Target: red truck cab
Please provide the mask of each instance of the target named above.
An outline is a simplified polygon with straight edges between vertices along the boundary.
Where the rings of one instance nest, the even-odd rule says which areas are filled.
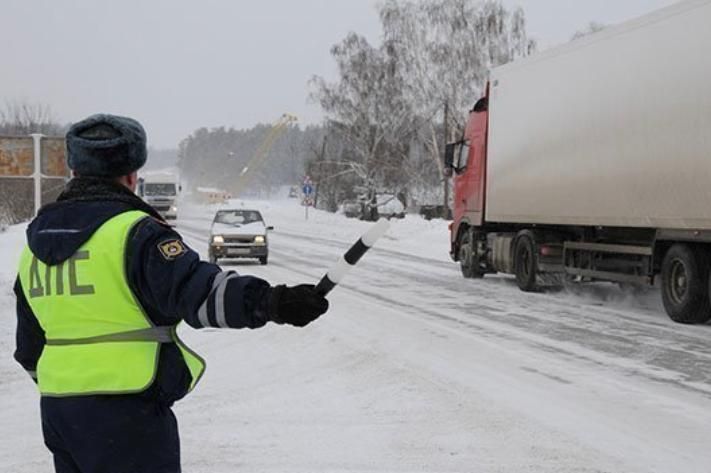
[[[447,163],[454,172],[453,183],[454,187],[453,218],[450,237],[451,243],[451,255],[457,260],[459,234],[463,223],[465,227],[474,226],[481,226],[484,222],[485,197],[488,120],[488,95],[479,100],[470,113],[463,139],[456,143],[447,146]]]

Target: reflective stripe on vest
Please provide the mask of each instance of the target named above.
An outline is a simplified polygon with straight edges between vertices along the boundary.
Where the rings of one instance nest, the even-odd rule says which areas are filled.
[[[37,259],[27,246],[23,251],[19,271],[23,291],[28,302],[45,333],[46,343],[37,366],[37,379],[40,392],[47,396],[62,396],[100,394],[119,394],[141,392],[151,386],[156,374],[161,343],[177,343],[192,376],[191,389],[196,385],[205,369],[204,361],[184,345],[177,335],[174,327],[156,327],[147,316],[129,286],[125,266],[127,241],[132,228],[147,215],[138,211],[130,211],[118,215],[103,224],[69,259],[58,265],[48,266]]]

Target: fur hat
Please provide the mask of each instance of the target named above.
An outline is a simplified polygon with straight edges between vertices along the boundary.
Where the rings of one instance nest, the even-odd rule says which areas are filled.
[[[73,125],[66,134],[66,142],[68,166],[77,174],[81,176],[106,177],[116,177],[130,174],[143,166],[147,160],[146,133],[140,123],[130,118],[105,114],[95,114]]]

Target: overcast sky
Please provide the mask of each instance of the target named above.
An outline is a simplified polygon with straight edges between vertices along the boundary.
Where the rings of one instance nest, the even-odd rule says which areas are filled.
[[[375,0],[84,0],[3,0],[0,27],[1,62],[0,73],[0,100],[26,100],[50,105],[57,118],[64,122],[76,121],[96,111],[122,114],[138,118],[148,130],[150,144],[157,147],[173,147],[199,126],[233,126],[244,129],[258,122],[272,122],[284,112],[295,113],[304,124],[321,121],[318,107],[307,103],[307,81],[314,74],[333,78],[335,70],[329,55],[329,47],[354,30],[377,42],[380,34]],[[523,7],[529,20],[529,32],[543,48],[567,41],[573,33],[593,20],[611,25],[676,2],[672,0],[503,0],[506,5]]]

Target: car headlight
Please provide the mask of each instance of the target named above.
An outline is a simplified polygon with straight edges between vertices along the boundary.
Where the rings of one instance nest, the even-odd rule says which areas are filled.
[[[214,237],[213,235],[212,242],[215,244],[222,244],[224,243],[224,239],[222,235],[215,235]]]
[[[263,245],[265,242],[265,237],[260,235],[259,236],[255,236],[254,241],[255,244]]]

